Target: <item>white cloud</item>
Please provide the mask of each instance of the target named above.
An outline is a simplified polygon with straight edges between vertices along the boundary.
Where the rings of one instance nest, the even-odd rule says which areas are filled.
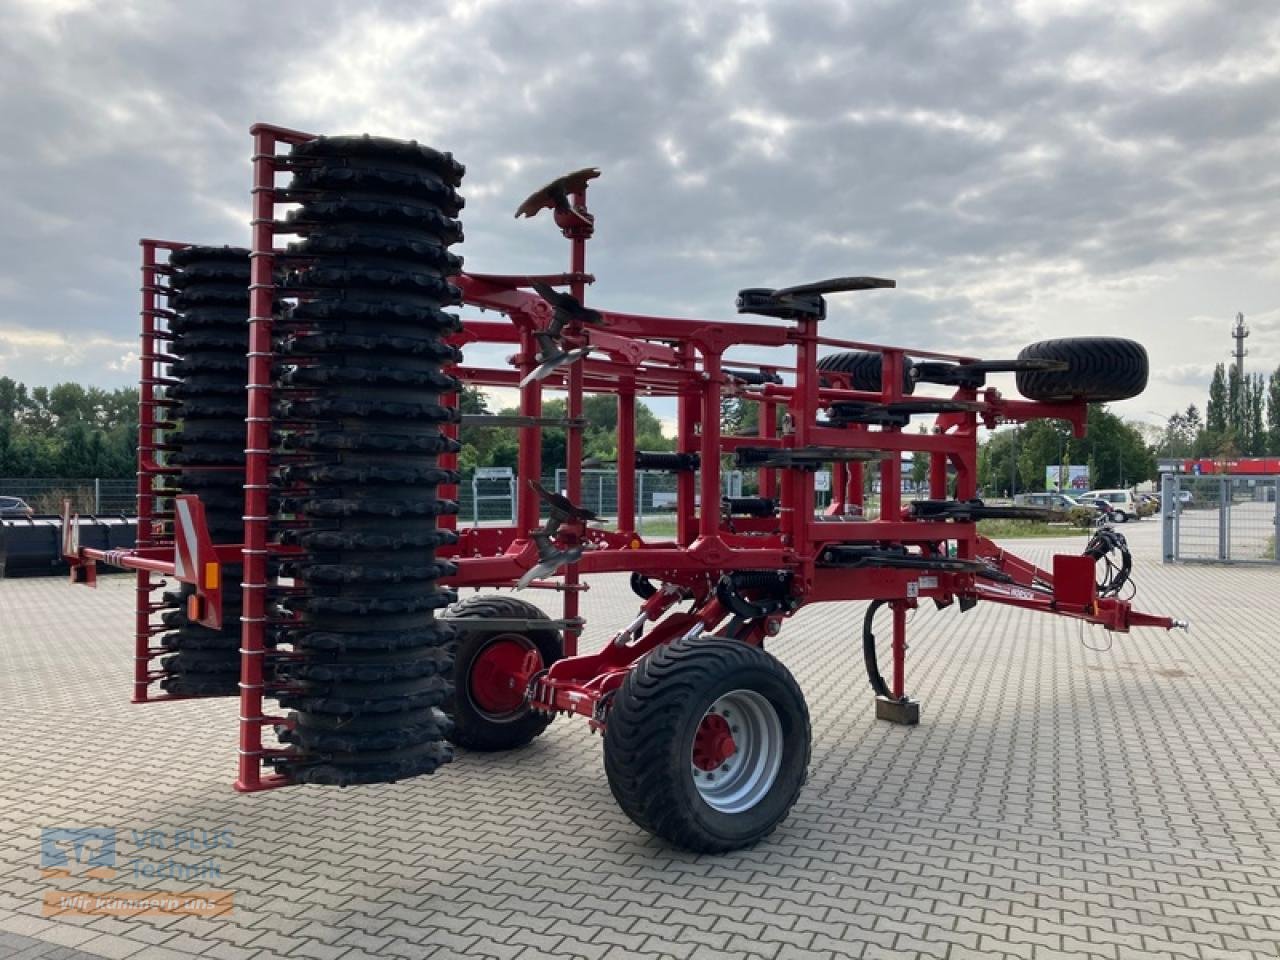
[[[1151,389],[1134,410],[1204,403],[1198,373],[1227,355],[1229,319],[1243,309],[1253,326],[1250,362],[1259,371],[1280,364],[1280,15],[1274,3],[1242,2],[1224,17],[1220,5],[1190,1],[1019,0],[1011,6],[943,0],[908,18],[893,4],[628,2],[561,4],[538,0],[482,0],[426,5],[396,0],[354,6],[333,1],[188,5],[17,0],[0,8],[0,122],[24,135],[0,144],[0,171],[15,188],[0,196],[0,370],[34,383],[74,377],[111,384],[130,382],[136,341],[138,236],[243,244],[248,236],[249,123],[260,120],[327,133],[367,132],[422,140],[452,151],[467,164],[464,256],[473,270],[514,272],[563,269],[565,246],[549,221],[514,222],[514,206],[543,181],[590,163],[605,171],[590,193],[599,226],[590,253],[591,302],[659,313],[730,317],[736,289],[859,272],[896,277],[898,291],[832,299],[829,335],[1007,357],[1039,336],[1120,332],[1145,341],[1154,363]]]
[[[0,374],[34,384],[47,384],[64,380],[73,380],[90,384],[118,380],[113,374],[128,374],[127,380],[135,378],[137,369],[136,340],[119,339],[96,332],[70,334],[55,330],[41,330],[0,323]]]
[[[773,38],[768,21],[763,11],[756,10],[749,13],[744,16],[709,66],[709,72],[716,83],[722,86],[727,85],[734,77],[741,65],[744,55],[755,48],[768,46]]]

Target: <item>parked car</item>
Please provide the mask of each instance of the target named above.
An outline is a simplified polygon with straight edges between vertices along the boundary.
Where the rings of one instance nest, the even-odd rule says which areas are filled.
[[[1117,522],[1122,523],[1139,519],[1138,505],[1131,490],[1109,489],[1092,491],[1084,495],[1085,498],[1105,501],[1110,506],[1112,514]]]
[[[21,498],[4,496],[0,498],[0,518],[11,519],[29,518],[33,516],[34,510]]]
[[[1034,493],[1019,494],[1014,497],[1014,505],[1047,508],[1057,510],[1067,510],[1080,505],[1077,499],[1065,494],[1053,492],[1038,492]]]

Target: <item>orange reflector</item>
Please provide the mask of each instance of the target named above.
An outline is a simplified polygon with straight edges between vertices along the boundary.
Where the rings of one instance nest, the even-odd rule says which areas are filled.
[[[642,544],[639,539],[634,539],[629,543],[630,549],[636,550],[641,548]]]
[[[204,605],[203,600],[198,594],[191,594],[187,600],[187,615],[190,620],[197,621],[203,618],[204,612]]]
[[[217,589],[220,581],[220,570],[218,562],[207,562],[205,566],[204,585],[205,589]]]

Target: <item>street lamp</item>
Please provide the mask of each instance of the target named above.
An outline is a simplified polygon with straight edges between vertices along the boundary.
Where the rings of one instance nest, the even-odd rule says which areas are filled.
[[[1016,496],[1017,476],[1016,472],[1017,468],[1017,450],[1018,434],[1019,428],[1015,426],[1013,433],[1012,444],[1011,469],[1011,479],[1010,496]]]
[[[1063,493],[1066,480],[1064,476],[1066,464],[1066,439],[1065,434],[1060,427],[1055,429],[1059,444],[1057,480],[1057,493]]]

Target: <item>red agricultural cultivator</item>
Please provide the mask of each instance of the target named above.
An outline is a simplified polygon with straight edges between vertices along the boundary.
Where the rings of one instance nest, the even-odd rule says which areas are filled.
[[[1006,362],[834,339],[821,334],[828,295],[893,287],[892,281],[859,276],[737,294],[737,322],[635,315],[585,305],[586,248],[595,227],[585,199],[594,168],[560,177],[525,200],[516,215],[549,215],[570,243],[569,271],[550,275],[464,273],[459,256],[462,165],[418,143],[363,137],[325,138],[260,124],[253,128],[252,248],[208,247],[144,239],[137,548],[124,552],[79,548],[74,517],[66,516],[64,550],[76,581],[93,583],[99,561],[137,570],[134,701],[239,696],[239,789],[384,782],[432,772],[459,748],[494,751],[526,745],[558,714],[578,714],[603,735],[607,776],[620,806],[640,826],[690,850],[723,851],[756,842],[784,819],[804,783],[811,744],[807,706],[790,672],[764,648],[801,606],[827,601],[867,600],[862,632],[877,717],[915,724],[919,705],[906,694],[906,614],[923,601],[967,610],[981,599],[1079,619],[1114,631],[1179,623],[1135,611],[1122,596],[1130,560],[1122,537],[1102,528],[1082,556],[1057,556],[1048,572],[1016,558],[976,533],[977,520],[1036,512],[981,503],[976,485],[978,427],[1059,417],[1083,435],[1087,403],[1133,397],[1146,386],[1147,354],[1133,341],[1099,338],[1042,341]],[[519,431],[516,522],[458,529],[460,432],[484,425]],[[617,516],[599,518],[582,504],[584,395],[617,398]],[[628,572],[638,609],[598,651],[578,653],[584,576]],[[636,471],[662,470],[675,476],[675,536],[647,539],[636,530]],[[635,410],[640,397],[675,397],[679,435],[674,452],[636,450]],[[462,386],[517,389],[518,415],[460,415]],[[567,431],[563,489],[540,486],[544,429]],[[902,455],[928,453],[930,499],[903,502]],[[749,436],[726,434],[720,417],[725,397],[757,407],[759,429]],[[883,677],[871,619],[886,605],[892,617],[892,666]],[[479,368],[462,359],[471,344],[509,345],[510,365]],[[753,496],[722,496],[722,472],[736,467],[756,478]],[[504,588],[559,592],[558,620]],[[1015,373],[1019,400],[986,384],[998,372]],[[878,466],[879,506],[863,499],[868,463]],[[816,509],[817,471],[830,474],[831,505]],[[544,391],[564,393],[564,414],[544,415]],[[907,429],[920,416],[932,418],[931,433]],[[490,588],[458,602],[455,589]]]

